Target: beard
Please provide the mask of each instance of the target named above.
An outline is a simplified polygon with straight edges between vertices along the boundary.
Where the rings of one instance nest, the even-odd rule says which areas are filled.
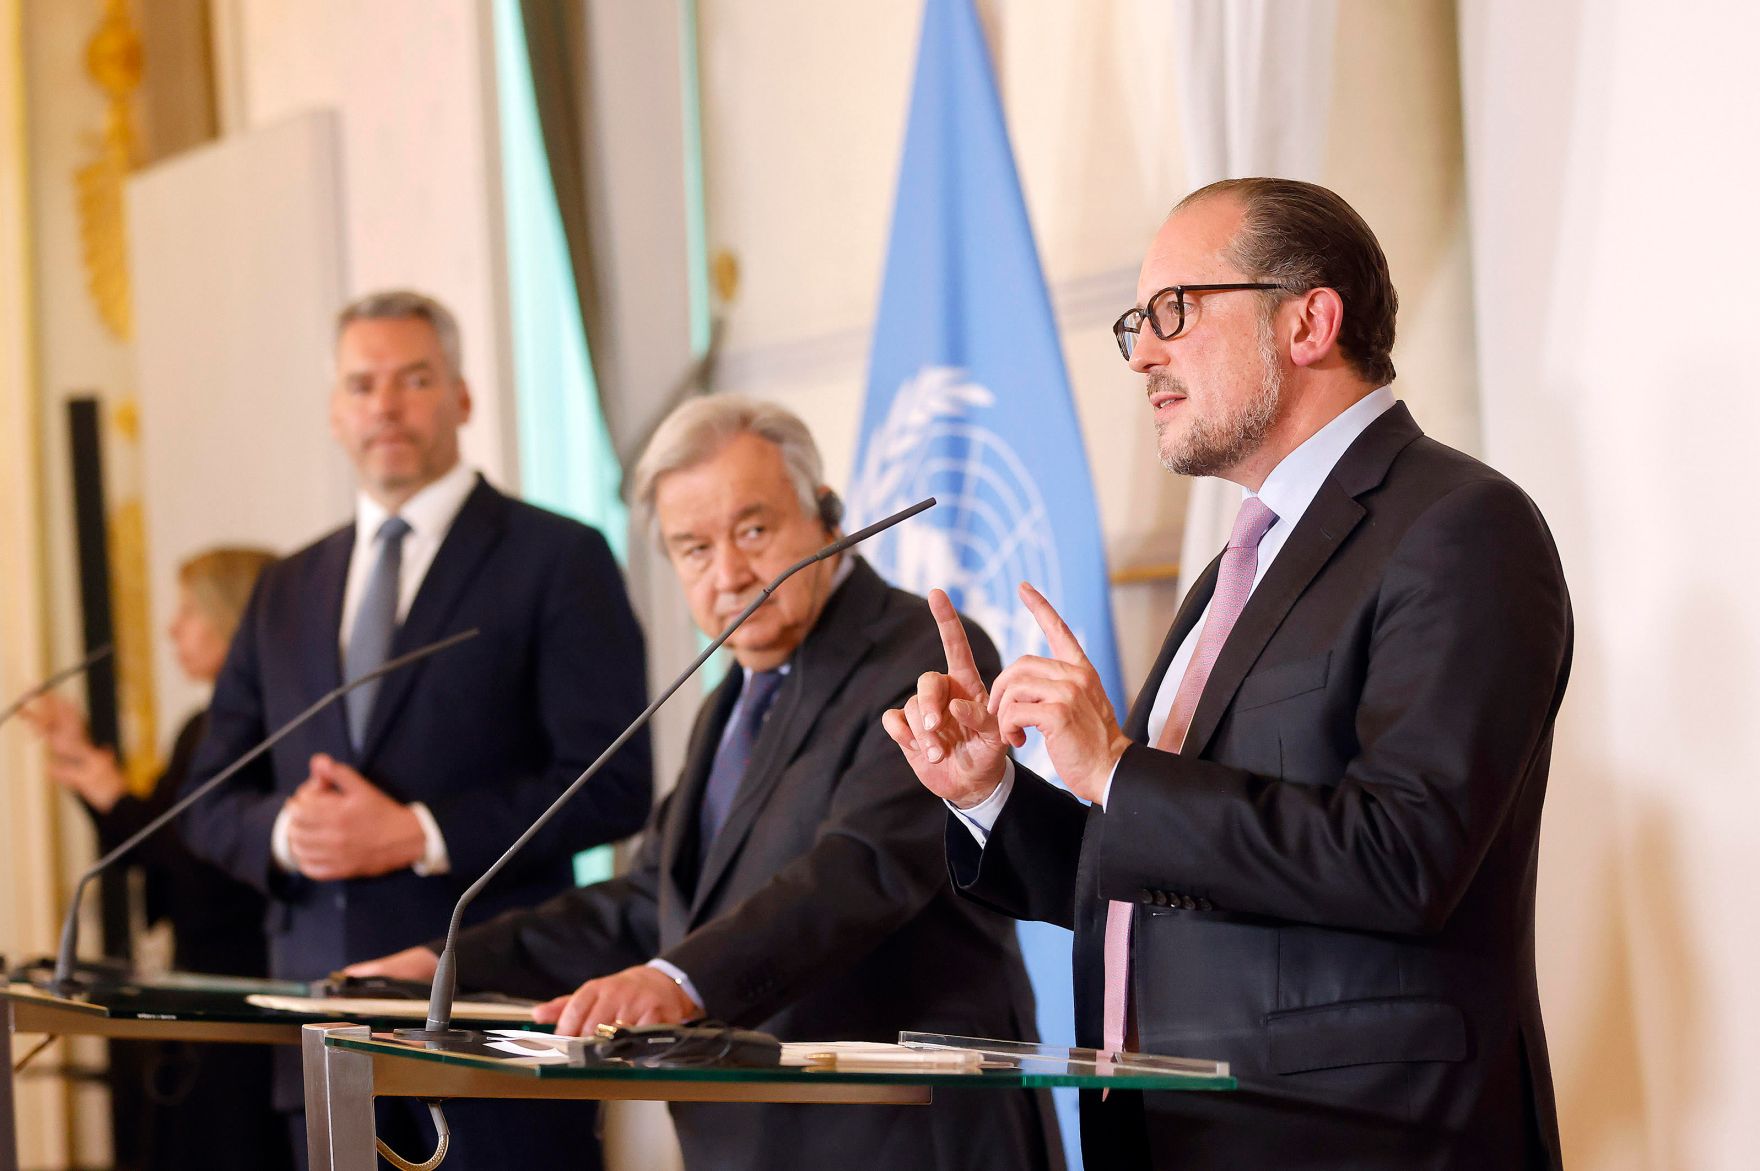
[[[1176,442],[1168,424],[1157,419],[1156,434],[1163,467],[1177,474],[1196,477],[1220,475],[1241,463],[1262,444],[1278,417],[1284,383],[1270,315],[1261,315],[1257,336],[1260,364],[1260,382],[1254,393],[1235,409],[1215,419],[1200,415],[1191,421],[1183,438]],[[1184,387],[1163,369],[1150,372],[1147,392],[1184,391]]]

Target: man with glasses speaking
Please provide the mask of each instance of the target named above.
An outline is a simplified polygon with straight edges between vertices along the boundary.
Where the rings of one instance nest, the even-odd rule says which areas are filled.
[[[1121,726],[1075,637],[1042,596],[1023,583],[1021,597],[1046,634],[1052,656],[1020,658],[991,681],[979,675],[957,623],[942,621],[947,666],[883,721],[922,782],[954,807],[946,838],[955,886],[982,905],[1075,929],[1077,1031],[1082,1045],[1227,1060],[1242,1087],[1235,1094],[1084,1094],[1082,1131],[1090,1168],[1553,1168],[1561,1159],[1536,983],[1533,916],[1539,830],[1553,730],[1571,658],[1572,615],[1560,564],[1544,520],[1521,490],[1487,466],[1425,437],[1389,387],[1397,300],[1380,246],[1364,221],[1332,191],[1295,181],[1243,178],[1193,193],[1165,221],[1142,265],[1137,304],[1114,325],[1122,355],[1143,376],[1162,461],[1176,474],[1222,476],[1244,489],[1232,538],[1183,603],[1142,692]],[[1037,727],[1068,794],[1006,758]],[[930,599],[944,620],[952,613],[939,590]]]

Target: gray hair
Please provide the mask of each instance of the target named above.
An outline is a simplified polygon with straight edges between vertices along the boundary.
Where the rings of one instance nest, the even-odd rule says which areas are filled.
[[[751,434],[775,444],[781,452],[786,472],[804,513],[816,512],[818,492],[823,482],[821,455],[806,425],[798,416],[778,405],[729,393],[692,398],[674,410],[660,423],[634,467],[632,496],[653,523],[657,485],[664,476],[704,463],[739,434]]]
[[[426,322],[434,331],[453,378],[462,378],[462,358],[460,332],[456,319],[450,310],[436,299],[412,290],[399,289],[374,291],[352,300],[338,313],[336,321],[337,341],[349,325],[357,320],[414,319]]]

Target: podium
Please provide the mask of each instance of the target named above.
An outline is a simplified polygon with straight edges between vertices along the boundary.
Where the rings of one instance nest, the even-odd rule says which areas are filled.
[[[426,1002],[410,1001],[409,1013],[338,1022],[334,1012],[297,1012],[250,1003],[250,997],[304,995],[305,986],[269,981],[173,974],[156,980],[110,982],[70,999],[19,982],[0,985],[0,1037],[30,1034],[302,1046],[312,1171],[372,1171],[375,1165],[373,1097],[697,1101],[931,1105],[936,1088],[1019,1090],[1065,1086],[1176,1092],[1234,1091],[1236,1084],[1225,1063],[1149,1055],[1105,1055],[1088,1050],[922,1033],[900,1034],[900,1046],[917,1051],[972,1054],[969,1067],[955,1073],[932,1068],[848,1069],[829,1064],[746,1068],[713,1065],[653,1069],[629,1064],[578,1064],[505,1053],[485,1053],[482,1046],[402,1041],[383,1029],[421,1020]],[[12,1062],[0,1078],[0,1171],[18,1171]],[[474,1017],[460,1004],[459,1024],[506,1029],[508,1020]],[[836,1042],[790,1048],[814,1050],[836,1051]]]
[[[936,1069],[928,1056],[921,1067],[839,1069],[835,1063],[754,1068],[711,1065],[651,1068],[624,1063],[574,1063],[536,1056],[485,1052],[483,1044],[409,1041],[358,1024],[329,1022],[304,1025],[302,1041],[310,1171],[371,1171],[376,1166],[373,1101],[374,1097],[620,1100],[931,1105],[935,1089],[1014,1090],[1065,1087],[1176,1092],[1230,1091],[1237,1087],[1226,1063],[1138,1054],[1105,1055],[1089,1050],[922,1033],[900,1033],[900,1047],[928,1054],[962,1053],[975,1056],[969,1068],[957,1072]],[[784,1048],[834,1051],[837,1042]]]
[[[308,987],[301,983],[173,972],[153,979],[119,978],[101,979],[76,997],[62,997],[28,983],[11,982],[0,985],[0,1039],[5,1040],[7,1059],[0,1080],[0,1171],[18,1171],[16,1115],[11,1037],[15,1035],[84,1036],[172,1041],[299,1045],[303,1023],[334,1020],[338,1010],[299,1012],[253,1005],[251,997],[304,997]],[[426,1002],[410,1001],[408,1016],[362,1015],[362,1021],[387,1027],[418,1022],[425,1017]],[[506,1020],[477,1018],[462,1010],[459,1019],[486,1027],[506,1027]]]

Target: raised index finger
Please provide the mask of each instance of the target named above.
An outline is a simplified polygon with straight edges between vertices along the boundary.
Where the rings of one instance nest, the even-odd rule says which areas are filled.
[[[1088,660],[1076,637],[1048,600],[1029,583],[1021,582],[1020,596],[1046,637],[1053,656],[1062,661],[1077,665],[1086,665]]]
[[[966,633],[955,609],[945,592],[935,588],[929,595],[929,604],[937,625],[947,662],[947,674],[975,693],[983,690],[984,685],[977,669]]]

